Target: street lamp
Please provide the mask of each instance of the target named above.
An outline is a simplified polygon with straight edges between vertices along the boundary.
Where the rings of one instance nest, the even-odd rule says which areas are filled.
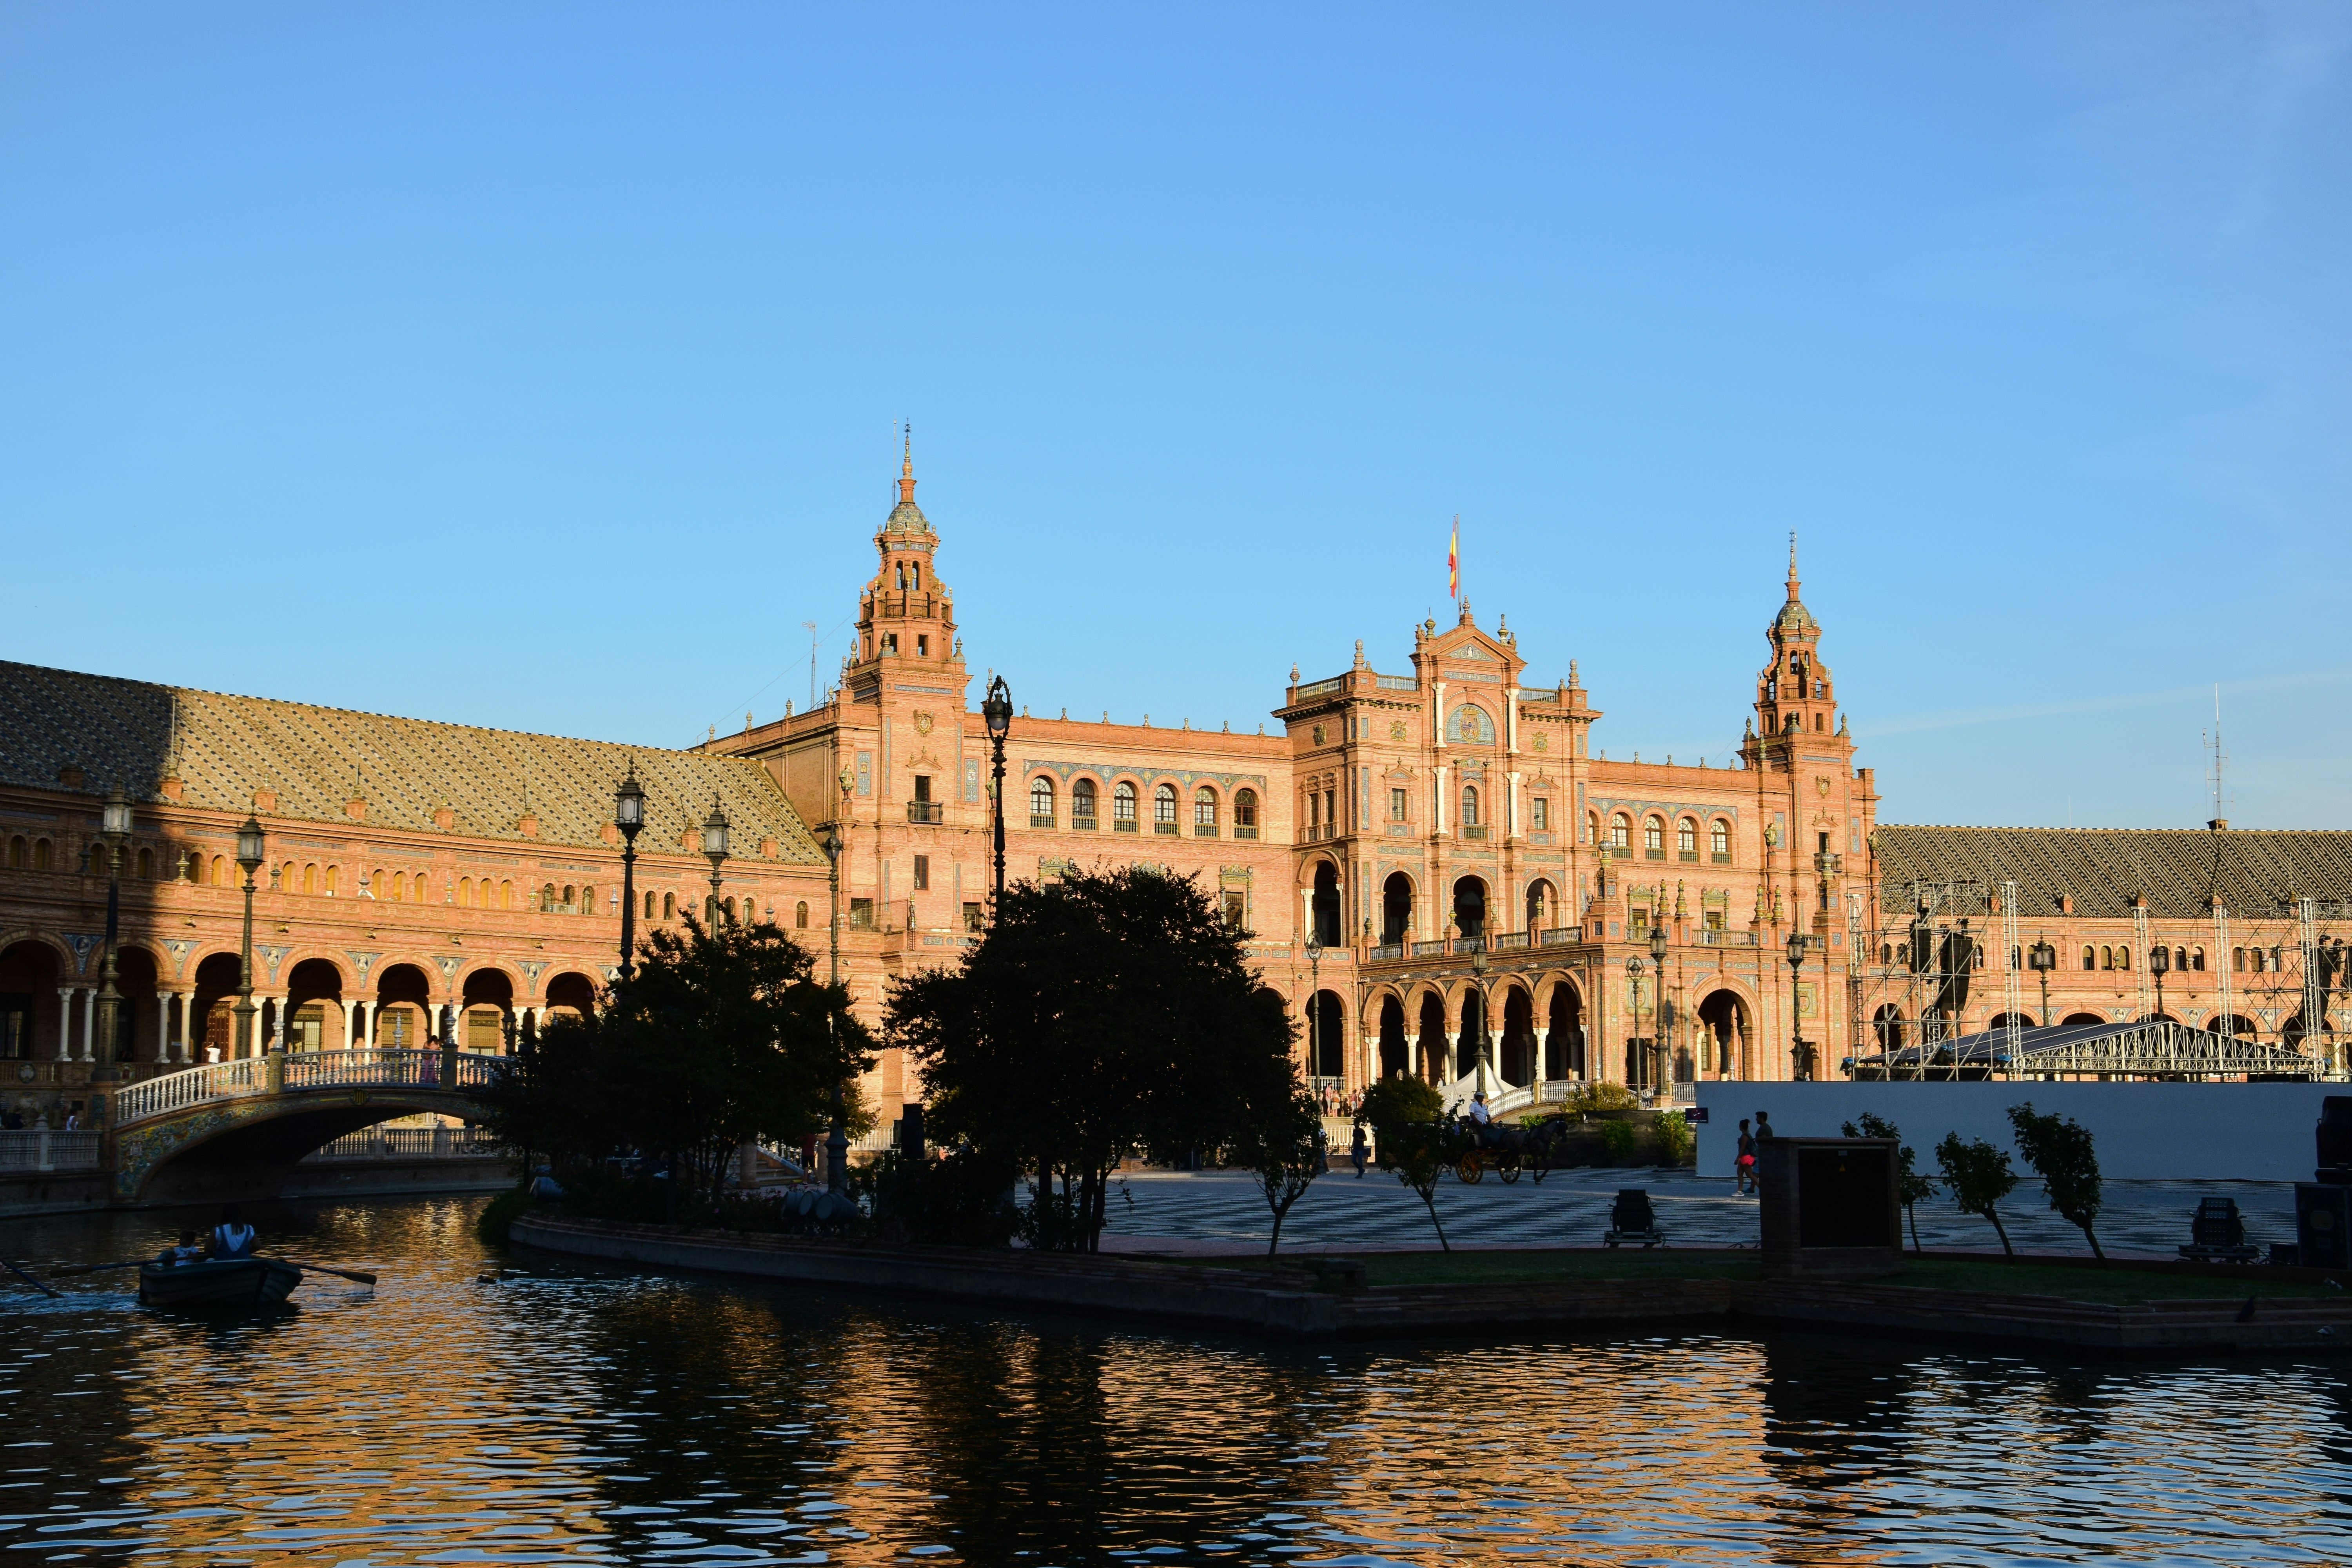
[[[1005,740],[1009,733],[1013,707],[1008,685],[1001,676],[992,676],[982,710],[992,752],[994,891],[1001,902],[1004,884],[1005,844],[1003,794]]]
[[[828,1191],[838,1195],[845,1193],[846,1157],[845,1109],[843,1085],[837,1069],[831,1095],[829,1131],[826,1142]],[[827,826],[821,846],[828,862],[830,949],[829,986],[838,988],[840,970],[839,863],[844,845],[836,826]],[[835,1011],[829,1006],[827,1016],[829,1045],[835,1042]],[[849,772],[843,770],[843,792],[845,803],[847,797]],[[838,1062],[838,1049],[832,1054]]]
[[[252,1054],[254,1024],[257,1010],[252,999],[253,986],[252,943],[255,874],[262,864],[266,854],[266,838],[257,817],[251,815],[236,834],[236,862],[244,872],[244,910],[239,999],[233,1010],[236,1022],[235,1051],[240,1059]]]
[[[1670,1058],[1667,1043],[1664,1038],[1662,1008],[1664,974],[1664,963],[1669,942],[1662,903],[1650,928],[1648,941],[1655,974],[1653,984],[1652,1012],[1653,1016],[1652,1048],[1655,1064],[1653,1075],[1654,1084],[1663,1087],[1667,1083]],[[1659,891],[1662,900],[1664,889],[1661,882]]]
[[[624,983],[633,979],[635,904],[634,890],[635,839],[644,825],[645,792],[635,778],[633,761],[627,775],[616,791],[614,823],[625,840],[620,973]]]
[[[1799,1016],[1799,975],[1807,952],[1808,939],[1802,932],[1792,930],[1786,942],[1788,961],[1791,973],[1790,1013],[1792,1035],[1792,1071],[1799,1081],[1811,1079],[1810,1047],[1801,1035],[1801,1024]]]
[[[1484,1092],[1489,1069],[1490,1003],[1486,983],[1490,963],[1482,940],[1472,951],[1471,963],[1475,984],[1480,1002],[1479,1015],[1480,1031],[1475,1045],[1475,1073],[1474,1092]]]
[[[119,1043],[120,994],[118,985],[119,887],[124,844],[131,829],[131,808],[119,783],[110,789],[101,811],[101,832],[108,852],[108,895],[100,987],[96,1000],[99,1037],[102,1044],[96,1057],[101,1068],[111,1061]]]
[[[1636,1032],[1635,1039],[1640,1039],[1641,1001],[1640,979],[1645,969],[1644,962],[1639,955],[1628,957],[1624,963],[1633,996],[1633,1016]],[[1646,1066],[1649,1053],[1644,1049],[1641,1058]],[[1629,1069],[1634,1064],[1629,1059]]]
[[[2050,1026],[2049,974],[2057,965],[2057,950],[2044,939],[2037,941],[2028,952],[2028,964],[2039,976],[2042,1003],[2042,1025]]]
[[[1307,1073],[1310,1078],[1316,1075],[1319,1065],[1318,1025],[1318,1003],[1319,995],[1319,961],[1325,950],[1318,939],[1318,934],[1311,925],[1305,945],[1305,952],[1310,965],[1310,994],[1307,1000],[1308,1044]]]
[[[2148,966],[2155,978],[2157,992],[2157,1010],[2159,1015],[2164,1014],[2163,988],[2165,977],[2170,966],[2168,948],[2159,943],[2151,949],[2147,956]]]
[[[702,851],[711,863],[709,923],[715,931],[720,920],[719,892],[721,882],[721,865],[729,856],[730,824],[720,806],[718,795],[715,791],[713,809],[701,826]]]

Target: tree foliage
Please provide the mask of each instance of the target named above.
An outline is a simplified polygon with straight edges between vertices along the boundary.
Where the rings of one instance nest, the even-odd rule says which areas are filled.
[[[2018,1180],[2011,1166],[2008,1153],[1981,1138],[1963,1142],[1955,1131],[1948,1133],[1937,1148],[1937,1157],[1946,1184],[1962,1212],[1979,1214],[1992,1222],[2006,1254],[2015,1255],[1996,1208],[2013,1190]]]
[[[1236,1137],[1273,1071],[1287,1070],[1293,1029],[1279,996],[1261,988],[1246,965],[1244,943],[1198,882],[1135,868],[1073,874],[1052,885],[1015,884],[999,900],[994,923],[957,969],[928,972],[892,984],[887,1027],[920,1066],[928,1091],[927,1125],[942,1141],[964,1140],[1035,1175],[1043,1201],[1069,1218],[1050,1229],[1051,1244],[1097,1250],[1112,1171],[1134,1152],[1168,1162],[1224,1145]]]
[[[1898,1198],[1909,1220],[1915,1253],[1922,1251],[1917,1235],[1915,1204],[1933,1195],[1938,1191],[1934,1180],[1916,1169],[1916,1152],[1902,1142],[1898,1126],[1867,1110],[1858,1118],[1859,1131],[1855,1121],[1843,1124],[1843,1135],[1849,1138],[1866,1138],[1890,1140],[1897,1144]]]
[[[1384,1079],[1365,1091],[1358,1114],[1374,1130],[1376,1155],[1381,1168],[1391,1171],[1423,1200],[1443,1249],[1451,1251],[1434,1205],[1434,1188],[1441,1175],[1461,1158],[1468,1140],[1457,1122],[1444,1116],[1442,1099],[1435,1088],[1416,1078],[1401,1075]]]
[[[484,1120],[502,1143],[570,1162],[593,1162],[628,1149],[667,1159],[681,1202],[698,1213],[716,1204],[734,1150],[752,1141],[795,1142],[827,1126],[835,1085],[856,1106],[856,1079],[874,1060],[870,1033],[848,1012],[845,990],[816,982],[812,956],[770,921],[706,928],[689,912],[681,929],[658,928],[650,934],[633,978],[611,987],[603,1008],[591,1016],[553,1020],[529,1048],[503,1060],[480,1095]]]
[[[1235,1129],[1223,1146],[1228,1163],[1255,1175],[1273,1216],[1267,1255],[1275,1256],[1286,1215],[1322,1171],[1322,1150],[1317,1138],[1321,1129],[1320,1109],[1301,1080],[1295,1061],[1286,1053],[1277,1065],[1280,1071],[1267,1070],[1245,1088]]]
[[[2029,1101],[2011,1107],[2008,1111],[2018,1148],[2029,1166],[2043,1180],[2050,1207],[2083,1230],[2095,1257],[2104,1262],[2104,1255],[2093,1226],[2102,1204],[2103,1184],[2090,1131],[2071,1118],[2056,1113],[2037,1113]]]

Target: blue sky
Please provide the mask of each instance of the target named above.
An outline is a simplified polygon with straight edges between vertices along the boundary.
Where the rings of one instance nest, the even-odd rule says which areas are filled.
[[[807,698],[812,620],[831,672],[891,489],[904,416],[974,668],[999,668],[1035,711],[1255,727],[1290,669],[1405,668],[1412,624],[1446,609],[1444,536],[1462,514],[1466,588],[1485,623],[1504,613],[1543,680],[1579,660],[1611,753],[1722,760],[1738,737],[1794,528],[1807,596],[1891,821],[2188,826],[2209,814],[2200,740],[2221,685],[2238,824],[2352,827],[2352,648],[2344,636],[2352,491],[2352,11],[2336,5],[1501,7],[71,6],[0,5],[0,504],[12,586],[0,657],[474,723],[676,744]]]

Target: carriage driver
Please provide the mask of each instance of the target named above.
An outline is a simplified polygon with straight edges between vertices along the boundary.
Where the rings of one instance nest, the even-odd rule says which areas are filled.
[[[1473,1102],[1468,1111],[1468,1119],[1482,1129],[1490,1123],[1491,1114],[1486,1104],[1486,1095],[1481,1090],[1475,1094]]]

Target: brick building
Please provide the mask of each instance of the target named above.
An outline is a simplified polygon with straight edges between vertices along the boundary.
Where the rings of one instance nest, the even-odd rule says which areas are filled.
[[[1879,826],[1876,787],[1854,751],[1792,559],[1739,742],[1715,762],[1608,757],[1578,668],[1543,682],[1501,621],[1415,627],[1409,668],[1379,673],[1361,651],[1338,674],[1290,682],[1257,734],[1017,714],[1006,748],[1007,876],[1018,880],[1098,864],[1150,863],[1210,886],[1301,1025],[1304,1065],[1338,1092],[1393,1070],[1508,1086],[1596,1078],[1642,1085],[1828,1071],[1916,1026],[1922,1000],[1893,945],[1932,884],[1936,920],[2000,929],[2000,886],[2016,880],[2021,916],[2069,956],[2050,976],[2052,1016],[2138,1016],[2150,942],[2180,950],[2168,1007],[2216,1007],[2226,972],[2252,1031],[2310,1033],[2300,990],[2352,888],[2352,834],[2137,834]],[[696,828],[716,803],[734,827],[718,900],[782,924],[824,957],[831,900],[823,835],[839,833],[842,962],[860,1007],[877,1017],[888,977],[955,959],[984,922],[992,876],[990,748],[909,460],[858,601],[856,652],[821,706],[682,752],[399,719],[17,665],[0,665],[0,1098],[40,1106],[80,1098],[109,1057],[135,1077],[228,1052],[243,902],[232,838],[249,811],[270,835],[255,907],[255,979],[263,1039],[295,1050],[440,1038],[493,1049],[554,1011],[588,1007],[617,960],[622,873],[612,794],[632,766],[649,796],[636,881],[640,921],[674,921],[712,896]],[[119,1038],[94,1039],[106,888],[99,801],[119,783],[135,806],[122,871]],[[891,1051],[866,1087],[886,1110],[920,1091]],[[1982,1027],[2007,993],[1983,984],[1953,1026]],[[2322,900],[2310,941],[2295,899]]]

